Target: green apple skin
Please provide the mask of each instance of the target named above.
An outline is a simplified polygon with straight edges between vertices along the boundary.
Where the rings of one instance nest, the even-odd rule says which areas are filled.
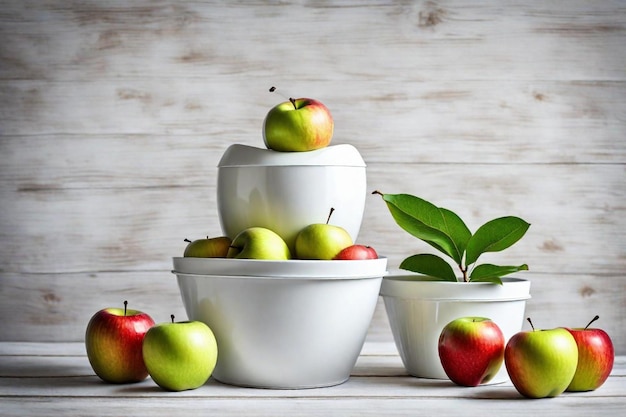
[[[610,374],[613,368],[615,352],[613,344],[609,336],[604,330],[596,328],[567,328],[576,341],[578,348],[578,363],[576,372],[566,391],[571,392],[591,391],[600,387],[606,380]]]
[[[353,245],[352,238],[346,230],[339,226],[321,223],[308,225],[297,234],[295,242],[295,248],[296,258],[306,260],[331,260],[337,256],[344,249]]]
[[[264,142],[268,149],[284,152],[296,152],[316,150],[328,146],[332,139],[334,127],[333,119],[327,107],[319,101],[308,98],[298,98],[278,104],[269,111],[264,120],[263,127]]]
[[[251,227],[241,232],[233,239],[227,255],[228,258],[247,259],[284,260],[291,259],[291,253],[285,241],[276,233],[269,229],[261,227]]]
[[[213,258],[226,258],[231,243],[231,239],[225,236],[199,239],[189,242],[185,249],[183,256],[186,257]]]
[[[458,385],[472,387],[489,382],[497,373],[501,367],[504,359],[505,339],[501,329],[491,319],[482,317],[463,317],[450,321],[442,330],[438,343],[438,351],[442,366],[449,379]]]
[[[106,308],[95,313],[88,323],[85,335],[85,344],[89,362],[96,375],[106,382],[113,383],[129,383],[142,381],[149,375],[144,363],[142,355],[142,344],[145,334],[154,324],[153,319],[147,314],[137,310],[117,308]]]
[[[165,390],[174,391],[192,390],[204,385],[211,375],[217,363],[218,350],[216,339],[212,331],[205,323],[198,321],[185,321],[162,323],[155,325],[146,333],[143,343],[143,358],[149,373],[156,384]]]
[[[564,392],[570,383],[576,371],[578,360],[578,350],[576,342],[570,332],[563,328],[556,329],[524,331],[519,332],[512,336],[505,348],[505,365],[509,376],[513,384],[520,394],[529,398],[538,398],[555,397]]]

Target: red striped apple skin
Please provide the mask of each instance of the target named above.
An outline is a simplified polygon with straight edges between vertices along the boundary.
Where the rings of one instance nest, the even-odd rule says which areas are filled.
[[[480,317],[464,317],[453,320],[444,327],[440,336],[438,344],[438,351],[443,369],[450,380],[459,385],[472,387],[489,382],[501,368],[504,356],[505,342],[504,336],[497,324],[488,318]]]
[[[604,330],[597,328],[567,328],[576,341],[578,349],[578,365],[574,376],[566,391],[572,392],[591,391],[596,389],[603,385],[612,371],[614,362],[614,347],[610,337]]]
[[[153,319],[145,313],[136,310],[116,308],[107,308],[97,312],[89,321],[85,335],[85,342],[88,359],[95,373],[103,380],[110,383],[128,383],[142,381],[149,375],[144,363],[142,353],[142,344],[145,334],[154,324]]]

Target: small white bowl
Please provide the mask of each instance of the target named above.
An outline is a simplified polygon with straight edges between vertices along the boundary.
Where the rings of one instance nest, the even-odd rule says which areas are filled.
[[[366,165],[355,146],[344,144],[332,146],[308,152],[281,152],[238,144],[233,144],[226,150],[218,165],[217,198],[219,219],[224,234],[232,238],[246,228],[257,226],[269,228],[281,236],[293,251],[295,237],[300,230],[309,224],[326,222],[331,208],[335,208],[330,223],[345,228],[355,242],[360,229],[364,210],[366,193]]]
[[[345,382],[349,377],[363,345],[377,301],[386,266],[386,258],[378,262],[372,261],[372,267],[364,277],[339,275],[318,277],[305,277],[302,270],[292,276],[245,276],[189,274],[175,271],[184,306],[190,320],[204,321],[215,333],[218,344],[218,358],[213,377],[222,383],[256,388],[295,389],[331,386]],[[336,263],[339,269],[343,268],[342,263]],[[319,261],[330,263],[339,261]],[[297,263],[304,269],[303,263]]]
[[[395,343],[405,367],[411,375],[422,378],[448,379],[439,359],[438,348],[439,337],[446,324],[459,317],[478,316],[490,318],[501,328],[506,342],[516,333],[522,329],[526,302],[530,297],[530,281],[523,279],[507,277],[502,278],[503,286],[485,282],[448,282],[421,280],[419,276],[402,274],[389,275],[384,278],[381,287],[381,292]],[[500,370],[488,384],[494,384],[507,381],[509,377],[503,363]]]

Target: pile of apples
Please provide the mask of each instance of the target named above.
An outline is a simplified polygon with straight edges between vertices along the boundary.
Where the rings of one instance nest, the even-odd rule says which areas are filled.
[[[242,231],[231,240],[223,236],[196,240],[189,243],[183,254],[187,257],[215,257],[249,259],[286,260],[292,259],[341,260],[374,259],[379,258],[376,252],[371,246],[354,244],[350,235],[342,227],[329,224],[330,218],[334,209],[330,207],[330,213],[325,223],[312,224],[302,229],[296,237],[294,253],[277,233],[269,229],[261,227],[252,227]],[[263,139],[267,148],[280,152],[305,152],[327,147],[332,139],[334,128],[334,121],[328,108],[318,100],[308,98],[290,99],[277,105],[267,113],[263,123]],[[272,87],[269,92],[275,92],[276,88]]]
[[[247,259],[284,260],[294,259],[309,260],[353,260],[378,259],[378,255],[374,248],[366,245],[354,244],[350,235],[345,229],[339,226],[329,224],[328,222],[312,224],[305,227],[297,234],[295,242],[295,254],[292,254],[287,244],[278,234],[268,228],[260,227],[253,227],[243,230],[232,240],[225,236],[198,239],[193,241],[185,240],[189,242],[184,251],[183,257],[213,257]]]
[[[558,328],[542,330],[536,330],[529,318],[532,330],[519,332],[512,336],[506,345],[502,332],[495,322],[488,318],[480,317],[464,317],[453,320],[442,329],[438,344],[439,356],[446,375],[456,384],[464,386],[477,386],[490,381],[504,363],[510,379],[519,393],[528,398],[538,398],[555,397],[566,391],[572,392],[589,391],[599,388],[607,379],[613,367],[614,357],[614,349],[611,339],[604,330],[588,327],[600,317],[596,316],[585,328]]]

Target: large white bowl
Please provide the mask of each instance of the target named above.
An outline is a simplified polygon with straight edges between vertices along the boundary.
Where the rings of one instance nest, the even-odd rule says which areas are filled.
[[[367,277],[350,276],[296,277],[266,277],[188,274],[175,271],[184,306],[190,320],[204,321],[215,333],[218,345],[218,358],[213,377],[223,383],[257,388],[294,389],[330,386],[340,384],[348,379],[363,345],[377,301],[382,279],[386,268],[386,260],[375,263]]]
[[[226,150],[218,165],[217,198],[219,219],[224,234],[232,238],[246,228],[256,226],[269,228],[281,236],[293,251],[296,234],[308,224],[326,222],[331,208],[335,209],[331,218],[331,224],[344,227],[356,242],[362,220],[366,194],[366,165],[356,148],[347,144],[336,145],[309,152],[280,152],[238,144],[233,144]]]
[[[173,257],[174,272],[187,274],[208,275],[274,277],[312,277],[321,278],[326,277],[335,278],[339,277],[346,278],[351,278],[377,277],[384,273],[387,263],[387,258],[383,257],[373,260],[294,260],[284,261],[251,259]]]

